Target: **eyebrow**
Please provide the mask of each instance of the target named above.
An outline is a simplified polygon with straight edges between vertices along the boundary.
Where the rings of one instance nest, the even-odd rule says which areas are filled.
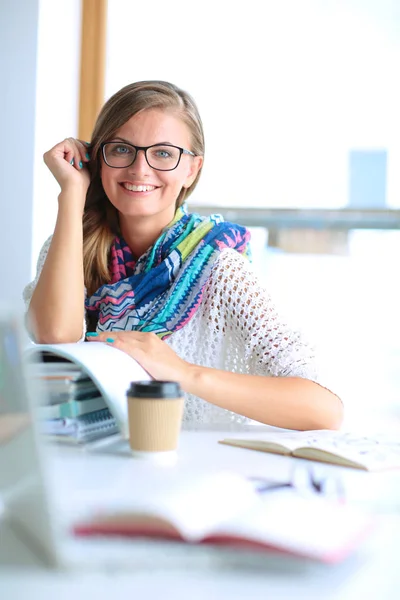
[[[112,139],[114,140],[118,140],[122,141],[126,143],[134,146],[133,142],[119,136],[116,136]],[[163,145],[174,145],[174,146],[176,145],[168,141],[160,141],[162,142],[158,142],[155,144],[151,144],[151,146],[154,145],[158,144]]]

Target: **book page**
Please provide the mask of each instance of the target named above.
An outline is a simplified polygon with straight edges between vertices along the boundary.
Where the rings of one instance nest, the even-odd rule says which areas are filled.
[[[123,480],[111,490],[95,499],[88,512],[88,518],[77,523],[75,528],[78,533],[93,530],[104,533],[119,531],[134,534],[138,531],[143,532],[143,524],[147,525],[149,531],[162,534],[166,532],[169,524],[179,533],[182,539],[192,542],[200,541],[218,525],[253,509],[261,500],[254,490],[252,484],[237,474],[223,471],[211,473],[194,473],[182,469],[179,473],[162,471],[144,474],[139,486],[132,486],[132,482]]]
[[[296,456],[302,458],[307,458],[329,463],[355,467],[373,471],[400,467],[400,440],[385,435],[367,436],[345,432],[341,432],[329,430],[315,430],[313,431],[295,432],[287,431],[267,433],[263,435],[257,434],[243,438],[226,439],[221,442],[236,446],[273,452],[278,452],[280,448],[285,448]]]
[[[65,358],[77,364],[91,377],[101,393],[111,412],[118,422],[123,436],[129,438],[126,394],[131,381],[147,381],[151,379],[148,373],[132,358],[127,354],[102,342],[90,343],[79,343],[48,345],[37,345],[28,349],[25,354],[32,357],[35,352],[48,351]]]
[[[370,471],[381,470],[400,467],[400,440],[388,437],[387,435],[366,436],[349,433],[331,432],[331,436],[319,438],[316,436],[315,440],[305,445],[296,452],[297,456],[301,457],[318,459],[334,463],[341,463],[335,460],[336,456],[345,459],[341,464],[345,464],[346,460]],[[322,454],[328,452],[328,456]],[[322,451],[321,454],[317,451]]]
[[[355,508],[328,501],[322,497],[304,498],[290,490],[265,494],[263,503],[256,509],[216,528],[207,541],[223,541],[234,544],[243,541],[250,542],[257,546],[263,546],[326,562],[335,562],[341,560],[355,548],[370,529],[373,521],[370,515]]]
[[[313,431],[305,431],[297,432],[293,431],[271,432],[272,433],[246,435],[246,437],[228,438],[220,442],[230,445],[236,445],[242,447],[282,453],[290,453],[299,447],[319,444],[321,440],[328,439],[332,436],[332,431],[328,430],[317,430]]]

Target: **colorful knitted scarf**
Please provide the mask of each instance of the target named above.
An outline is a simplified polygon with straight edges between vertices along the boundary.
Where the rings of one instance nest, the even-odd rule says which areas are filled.
[[[212,215],[208,217],[188,213],[186,204],[177,209],[174,219],[163,231],[152,247],[137,260],[122,237],[116,237],[111,248],[110,272],[111,276],[111,283],[103,285],[90,297],[86,300],[86,309],[97,318],[97,329],[101,331],[122,330],[132,330],[155,333],[163,339],[183,327],[195,314],[201,303],[204,287],[210,274],[212,266],[221,250],[231,247],[250,259],[249,243],[250,234],[247,228],[224,221],[220,215]]]

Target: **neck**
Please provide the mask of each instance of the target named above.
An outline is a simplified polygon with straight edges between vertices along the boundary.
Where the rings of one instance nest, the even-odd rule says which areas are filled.
[[[134,255],[138,258],[142,255],[153,245],[160,235],[163,229],[170,223],[173,218],[174,214],[165,216],[163,219],[157,218],[155,216],[143,218],[120,216],[120,228],[122,236]]]

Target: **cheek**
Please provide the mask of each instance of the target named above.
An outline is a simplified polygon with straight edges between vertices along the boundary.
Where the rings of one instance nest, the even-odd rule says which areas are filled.
[[[113,179],[112,174],[111,174],[107,171],[103,171],[101,174],[101,179],[103,187],[104,190],[107,196],[110,197],[110,192],[112,196],[112,190],[115,186],[115,182]]]
[[[167,178],[165,178],[164,183],[171,191],[173,191],[172,190],[178,194],[186,180],[185,176],[181,173],[174,175],[173,177],[172,174]]]

